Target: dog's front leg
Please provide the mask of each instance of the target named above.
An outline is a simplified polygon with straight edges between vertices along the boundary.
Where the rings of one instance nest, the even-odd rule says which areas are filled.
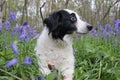
[[[67,65],[68,66],[64,66],[62,71],[63,79],[64,80],[73,80],[74,67],[72,64],[71,66]]]
[[[73,80],[72,76],[70,77],[65,77],[64,75],[63,80]]]

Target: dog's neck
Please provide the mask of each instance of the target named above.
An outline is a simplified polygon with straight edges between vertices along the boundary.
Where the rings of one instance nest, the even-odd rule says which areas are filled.
[[[48,34],[49,32],[47,28],[45,27],[42,33],[42,35],[43,33],[45,37],[43,38],[46,39],[48,40],[46,41],[50,41],[51,45],[53,43],[54,44],[58,47],[66,47],[71,45],[72,47],[72,43],[73,35],[65,35],[63,38],[63,40],[59,39],[53,39],[51,35],[52,34]]]

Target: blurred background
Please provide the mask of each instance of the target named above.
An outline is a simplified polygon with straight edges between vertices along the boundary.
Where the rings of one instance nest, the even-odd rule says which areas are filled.
[[[100,21],[101,25],[103,25],[107,23],[111,23],[112,20],[115,20],[120,18],[120,0],[0,0],[0,22],[4,22],[7,19],[10,12],[15,12],[17,16],[17,19],[18,23],[22,24],[24,21],[28,21],[30,24],[30,25],[35,27],[36,28],[41,29],[42,25],[42,20],[40,14],[40,8],[43,4],[45,1],[45,5],[42,8],[43,17],[45,18],[47,16],[52,12],[57,10],[66,8],[71,9],[75,11],[80,15],[82,19],[90,23],[95,26],[96,26],[98,21]]]

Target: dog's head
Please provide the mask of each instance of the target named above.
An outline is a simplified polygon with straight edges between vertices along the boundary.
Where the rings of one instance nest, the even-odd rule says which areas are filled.
[[[64,10],[61,10],[54,12],[53,13],[48,16],[50,17],[45,18],[43,23],[46,24],[47,27],[49,31],[49,35],[50,33],[54,39],[60,39],[62,40],[65,35],[68,34],[72,34],[76,32],[77,33],[82,33],[80,34],[88,33],[91,29],[92,31],[92,26],[86,22],[82,21],[77,13],[71,10],[67,9],[62,9]]]

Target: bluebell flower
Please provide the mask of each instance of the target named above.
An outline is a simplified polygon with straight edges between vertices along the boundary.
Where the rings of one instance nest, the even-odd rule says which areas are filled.
[[[14,32],[18,31],[19,29],[19,25],[17,23],[14,28]]]
[[[114,28],[116,36],[117,35],[120,33],[119,28],[119,24],[116,23]]]
[[[109,36],[109,32],[106,31],[106,36]]]
[[[37,34],[32,38],[35,39],[39,38],[40,34]],[[79,38],[80,38],[80,37],[79,36]]]
[[[29,24],[28,21],[26,21],[21,25],[23,26],[27,26]]]
[[[24,39],[27,35],[26,27],[22,26],[20,28],[21,33],[20,31],[20,35],[19,38],[23,38]]]
[[[15,12],[10,12],[9,16],[9,20],[10,22],[18,20],[16,18],[16,16]]]
[[[30,27],[28,27],[28,36],[31,38],[35,37],[37,35],[37,31],[33,29]]]
[[[37,75],[36,80],[44,80],[44,77],[41,75],[39,78]]]
[[[0,33],[2,30],[2,23],[0,23]]]
[[[39,80],[37,75],[36,80]]]
[[[24,33],[23,33],[18,37],[24,39],[25,39],[27,35]]]
[[[13,52],[18,55],[19,54],[17,46],[17,42],[15,41],[11,43],[10,44],[10,45],[12,49]]]
[[[8,21],[5,22],[5,27],[6,31],[10,30],[11,29],[10,22]]]
[[[24,39],[27,44],[29,40],[29,39],[30,38],[26,35],[25,39]]]
[[[95,35],[97,38],[98,34],[98,33],[96,29],[94,29],[96,28],[92,29],[92,33],[94,37]]]
[[[21,34],[20,37],[22,40],[23,38],[25,42],[28,43],[29,39],[28,35],[24,34]]]
[[[115,24],[116,22],[115,18],[114,20],[113,18],[112,23]]]
[[[104,27],[101,29],[101,33],[104,33],[105,29]]]
[[[6,63],[6,67],[10,67],[18,63],[19,60],[17,58],[13,58],[13,59],[9,61]]]
[[[16,36],[18,36],[19,30],[20,29],[18,24],[17,23],[13,29],[13,32],[11,32],[11,37]]]
[[[117,23],[119,26],[120,22],[120,19],[117,19],[116,21],[116,25]]]
[[[19,33],[19,38],[24,39],[27,44],[29,40],[29,36],[26,28],[28,27],[24,26],[21,26],[20,31],[21,29],[20,35]],[[27,24],[27,23],[26,22],[26,24]]]
[[[100,29],[100,25],[101,27],[100,22],[100,21],[97,22],[98,26],[98,29]]]
[[[110,29],[110,25],[109,24],[105,24],[105,31],[109,31]]]
[[[29,56],[26,56],[24,60],[24,64],[26,65],[30,65],[32,62]]]

